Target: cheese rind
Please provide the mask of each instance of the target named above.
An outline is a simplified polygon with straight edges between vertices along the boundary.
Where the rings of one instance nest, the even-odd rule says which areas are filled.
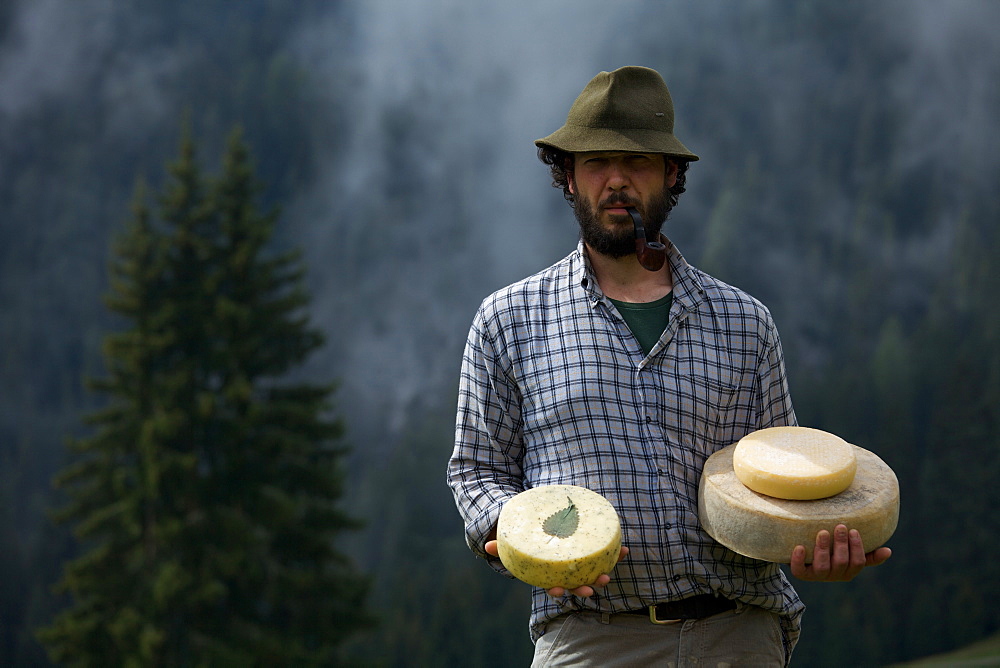
[[[745,556],[775,563],[789,563],[793,549],[798,545],[806,547],[806,563],[811,563],[817,532],[825,529],[832,533],[837,524],[842,524],[859,531],[867,553],[885,544],[897,528],[899,508],[899,486],[894,473],[880,458],[870,451],[854,446],[857,463],[857,472],[849,488],[834,496],[816,500],[792,500],[780,499],[754,492],[739,481],[733,467],[734,444],[712,454],[706,461],[699,486],[699,517],[703,528],[712,538],[726,547]]]
[[[833,496],[847,489],[856,475],[857,463],[854,446],[833,434],[816,429],[801,427],[775,427],[759,430],[747,435],[737,443],[733,456],[734,471],[741,482],[755,492],[782,499],[812,500]]]
[[[502,563],[512,575],[526,583],[543,588],[562,587],[569,589],[591,584],[602,574],[611,572],[618,561],[621,544],[620,520],[612,504],[601,495],[582,487],[570,485],[552,485],[529,489],[508,500],[500,512],[497,528],[498,553]],[[546,533],[544,526],[547,519],[567,508],[572,502],[579,521],[572,534],[563,538]]]

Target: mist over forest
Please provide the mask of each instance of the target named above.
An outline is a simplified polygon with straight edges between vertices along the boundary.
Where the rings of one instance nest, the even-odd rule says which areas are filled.
[[[82,381],[102,374],[101,339],[119,323],[104,308],[111,240],[121,232],[137,181],[159,186],[188,122],[206,170],[215,170],[230,129],[243,126],[267,205],[281,207],[276,245],[304,250],[313,319],[328,342],[297,374],[338,384],[336,402],[351,448],[345,504],[366,526],[344,543],[374,580],[372,600],[384,623],[349,648],[353,659],[366,665],[487,665],[527,665],[528,590],[493,573],[468,552],[443,474],[451,444],[460,355],[474,310],[488,293],[560,260],[576,246],[576,222],[531,143],[562,125],[571,102],[594,73],[627,65],[653,66],[665,77],[675,103],[677,136],[699,156],[665,231],[691,263],[761,299],[771,309],[781,333],[799,423],[831,431],[878,454],[897,472],[903,498],[890,563],[845,586],[796,585],[808,606],[796,661],[802,665],[884,665],[960,646],[1000,631],[1000,569],[990,562],[1000,531],[993,505],[1000,462],[1000,322],[997,316],[1000,149],[1000,4],[989,0],[799,2],[702,0],[465,2],[457,0],[117,2],[113,0],[8,0],[0,4],[0,665],[49,665],[32,632],[66,602],[50,592],[63,562],[78,550],[67,528],[51,524],[46,513],[61,502],[49,481],[69,460],[65,439],[88,433],[81,417],[101,404]]]

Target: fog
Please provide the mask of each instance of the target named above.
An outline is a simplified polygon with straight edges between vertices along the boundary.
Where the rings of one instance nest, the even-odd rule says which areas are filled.
[[[842,240],[861,217],[873,221],[887,212],[865,210],[865,189],[884,186],[889,168],[896,180],[996,174],[998,154],[991,110],[996,110],[998,42],[983,26],[997,23],[998,5],[986,2],[886,2],[868,6],[859,16],[845,11],[835,31],[865,40],[877,34],[879,44],[861,41],[853,50],[776,20],[788,7],[775,2],[629,2],[610,6],[599,2],[479,3],[442,1],[365,3],[304,28],[294,39],[298,54],[337,87],[347,73],[352,84],[344,91],[353,123],[348,151],[329,156],[326,174],[291,204],[316,276],[317,314],[336,336],[329,365],[342,364],[351,399],[394,416],[449,395],[457,374],[457,355],[475,304],[491,290],[540,269],[567,253],[575,243],[575,223],[559,192],[551,188],[532,142],[560,126],[574,97],[596,72],[634,63],[659,68],[671,88],[676,106],[677,134],[703,159],[691,168],[688,191],[667,227],[695,262],[711,239],[710,220],[727,183],[750,171],[763,186],[747,215],[771,222],[773,231],[808,225]],[[954,201],[940,204],[940,225],[908,230],[908,220],[897,221],[892,256],[900,302],[919,302],[925,294],[907,278],[934,279],[929,257],[947,247],[963,193],[957,190]],[[810,275],[793,242],[755,244],[771,274],[760,281],[771,299],[814,304],[816,289],[832,299],[843,284],[835,277]],[[854,104],[873,95],[892,111],[900,146],[878,138],[880,118],[860,119],[854,164],[829,164],[826,173],[803,172],[802,164],[823,164],[817,153],[838,148]],[[853,249],[860,263],[885,261],[883,247],[860,238]],[[808,329],[808,307],[801,319],[786,317],[792,338]]]
[[[947,269],[932,263],[949,246],[966,201],[987,187],[997,171],[1000,138],[994,130],[1000,48],[990,27],[998,24],[1000,5],[988,1],[847,3],[821,31],[813,4],[672,0],[668,2],[519,1],[503,3],[389,0],[312,4],[299,23],[280,27],[274,38],[309,78],[324,106],[311,117],[315,174],[291,188],[282,203],[285,236],[306,250],[315,321],[330,336],[330,345],[311,363],[310,375],[339,378],[345,412],[380,416],[352,424],[359,441],[393,440],[413,416],[451,402],[463,339],[475,306],[491,291],[546,266],[574,248],[576,232],[570,209],[550,184],[531,142],[560,126],[574,97],[596,72],[634,63],[661,70],[674,95],[678,136],[701,157],[666,231],[692,260],[759,294],[777,313],[782,330],[806,361],[823,360],[825,342],[814,325],[845,285],[843,278],[804,262],[796,242],[805,226],[856,256],[859,265],[891,264],[886,280],[902,313],[919,309],[926,285]],[[0,49],[0,118],[4,129],[0,179],[16,179],[14,155],[32,155],[21,130],[38,135],[51,110],[93,100],[103,114],[93,125],[94,152],[118,151],[150,164],[169,158],[152,153],[165,145],[150,140],[178,121],[182,111],[173,100],[193,64],[213,55],[213,40],[226,39],[226,6],[218,21],[189,9],[191,33],[205,37],[198,50],[180,50],[131,2],[38,0],[4,5]],[[90,187],[79,225],[93,230],[66,263],[97,276],[107,233],[93,221],[113,206]],[[930,179],[954,181],[944,201],[903,203],[893,212],[873,203],[872,193]],[[48,247],[37,228],[10,237],[65,257],[67,248]],[[746,246],[746,265],[711,266],[735,244]],[[53,289],[43,270],[27,286],[35,294]],[[23,305],[23,290],[9,299]]]

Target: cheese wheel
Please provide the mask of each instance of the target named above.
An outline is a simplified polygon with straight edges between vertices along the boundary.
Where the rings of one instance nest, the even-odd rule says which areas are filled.
[[[798,545],[806,547],[806,563],[811,563],[817,533],[824,529],[832,532],[838,523],[859,531],[867,553],[886,543],[897,527],[899,507],[899,489],[896,475],[875,453],[853,445],[857,463],[856,475],[850,486],[838,495],[817,500],[792,500],[780,499],[754,492],[739,481],[733,468],[733,456],[737,443],[716,452],[706,460],[699,487],[699,517],[703,528],[711,537],[729,549],[748,557],[778,563],[789,563],[793,549]]]
[[[620,521],[614,507],[603,496],[586,488],[570,485],[553,485],[533,488],[514,496],[502,507],[497,526],[498,556],[510,573],[522,581],[541,588],[563,587],[569,589],[591,584],[602,574],[611,572],[618,560],[621,544]]]
[[[753,491],[782,499],[812,500],[833,496],[847,489],[854,479],[857,463],[853,446],[837,436],[820,430],[802,427],[775,427],[759,430],[747,435],[737,443],[733,457],[734,470],[738,479]]]

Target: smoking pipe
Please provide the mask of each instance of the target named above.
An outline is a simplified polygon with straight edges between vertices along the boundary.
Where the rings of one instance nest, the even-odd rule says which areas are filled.
[[[637,258],[641,266],[650,271],[657,271],[661,269],[665,261],[666,255],[666,248],[664,244],[658,241],[650,241],[646,239],[646,234],[641,216],[635,208],[629,206],[626,210],[632,218],[635,231],[635,250]]]

